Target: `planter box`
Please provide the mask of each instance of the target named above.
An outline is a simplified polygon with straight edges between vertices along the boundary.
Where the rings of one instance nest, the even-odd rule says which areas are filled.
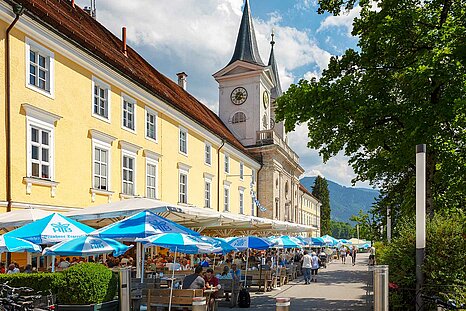
[[[119,311],[119,302],[118,300],[114,300],[112,301],[99,304],[83,305],[57,305],[57,311]]]

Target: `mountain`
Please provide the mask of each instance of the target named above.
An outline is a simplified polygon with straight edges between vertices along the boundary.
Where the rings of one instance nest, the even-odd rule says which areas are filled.
[[[356,215],[361,209],[367,213],[374,202],[379,195],[379,191],[365,188],[356,188],[343,186],[327,179],[328,187],[330,195],[331,219],[338,221],[349,222],[349,218],[353,215]],[[312,187],[314,184],[316,177],[305,177],[300,180],[302,185],[312,192]]]

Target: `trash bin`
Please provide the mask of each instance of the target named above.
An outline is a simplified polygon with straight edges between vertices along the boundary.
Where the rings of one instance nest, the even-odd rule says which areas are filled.
[[[389,281],[388,278],[389,269],[387,265],[376,265],[373,268],[374,277],[373,275],[374,309],[374,311],[388,311],[389,302],[388,293],[389,295],[388,284]]]
[[[276,311],[289,311],[290,309],[290,298],[276,298]]]
[[[206,309],[206,297],[194,297],[192,300],[192,311],[205,311]]]
[[[120,311],[126,311],[130,310],[131,306],[131,270],[128,268],[124,268],[119,271],[119,295],[120,307]]]

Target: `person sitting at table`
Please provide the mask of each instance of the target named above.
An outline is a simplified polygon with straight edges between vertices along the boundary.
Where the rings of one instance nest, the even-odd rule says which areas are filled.
[[[231,281],[232,277],[232,276],[230,272],[230,269],[226,264],[223,268],[223,272],[221,274],[217,274],[216,276],[219,280],[222,279],[230,279]]]
[[[241,270],[237,268],[237,265],[232,263],[230,273],[234,281],[239,282],[241,279]]]
[[[198,265],[195,269],[193,274],[191,274],[185,277],[183,281],[182,288],[185,289],[204,289],[205,287],[205,283],[204,279],[201,275],[203,269],[202,266]]]
[[[219,281],[214,275],[213,270],[214,269],[208,268],[204,276],[205,285],[206,289],[217,290],[220,288]],[[212,293],[211,292],[210,297],[208,303],[208,310],[213,310],[213,309],[215,302],[218,293],[216,291]]]
[[[181,270],[187,271],[185,270],[191,270],[191,266],[189,264],[188,259],[184,258],[183,258],[181,262]]]

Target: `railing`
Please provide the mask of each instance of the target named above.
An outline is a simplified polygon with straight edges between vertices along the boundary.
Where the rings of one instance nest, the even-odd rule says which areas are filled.
[[[255,132],[257,133],[256,141],[258,145],[271,145],[273,144],[278,145],[287,152],[287,154],[291,156],[296,163],[299,163],[299,156],[287,145],[285,141],[274,132],[274,130],[262,130],[264,131],[259,131]]]

